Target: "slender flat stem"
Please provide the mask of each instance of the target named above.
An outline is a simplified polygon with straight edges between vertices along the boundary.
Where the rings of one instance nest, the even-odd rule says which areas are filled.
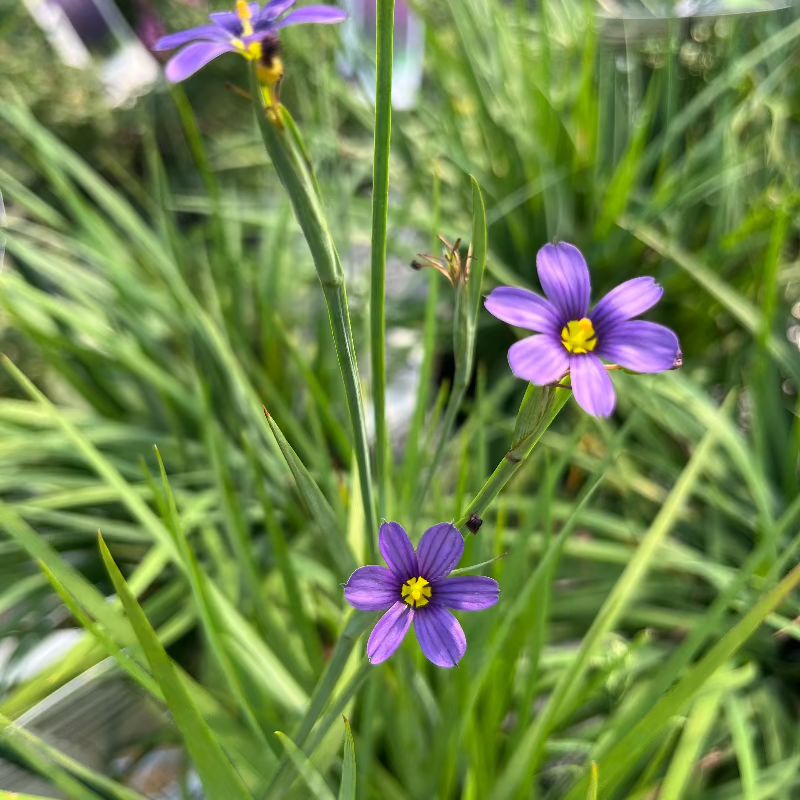
[[[548,428],[568,399],[571,393],[569,389],[561,389],[557,393],[545,416],[527,436],[509,450],[462,516],[455,524],[459,529],[463,529],[473,514],[481,515],[520,468],[528,458],[541,437]]]
[[[389,445],[386,421],[386,359],[385,348],[386,316],[385,301],[390,142],[391,137],[393,42],[395,0],[376,0],[377,14],[376,69],[376,95],[372,211],[371,292],[370,318],[373,398],[374,406],[376,459],[375,464],[379,517],[384,518],[387,513],[387,490],[390,466]]]
[[[268,119],[254,67],[251,71],[251,88],[259,127],[265,147],[276,171],[290,199],[296,216],[309,247],[327,304],[332,330],[347,400],[367,531],[367,562],[372,562],[377,547],[378,531],[364,410],[354,341],[347,302],[343,269],[330,232],[315,178],[303,144],[288,112],[281,108],[275,109],[282,123],[279,128]]]

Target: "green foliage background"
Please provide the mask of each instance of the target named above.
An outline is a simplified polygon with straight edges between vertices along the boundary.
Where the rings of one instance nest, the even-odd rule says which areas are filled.
[[[411,639],[386,666],[368,665],[363,635],[375,620],[348,611],[339,586],[364,558],[366,530],[345,399],[327,316],[306,243],[261,143],[249,103],[224,88],[225,79],[247,85],[241,61],[222,59],[183,86],[157,92],[125,112],[102,112],[91,77],[60,67],[21,10],[4,16],[0,66],[41,77],[0,86],[0,182],[6,205],[6,262],[0,281],[0,336],[7,359],[0,380],[0,637],[16,637],[18,659],[56,625],[88,629],[71,656],[2,696],[0,734],[5,750],[70,798],[140,798],[119,775],[103,778],[21,732],[14,720],[107,657],[159,704],[165,700],[210,798],[341,796],[393,798],[584,798],[686,798],[790,800],[799,793],[797,556],[800,536],[797,319],[800,228],[800,10],[665,21],[601,21],[590,3],[453,0],[418,7],[427,23],[425,78],[418,108],[393,115],[388,232],[388,328],[408,334],[387,352],[389,385],[413,356],[423,365],[414,408],[404,429],[392,429],[386,512],[417,539],[429,524],[460,517],[511,446],[525,386],[510,376],[505,357],[515,332],[480,312],[474,377],[422,505],[418,503],[452,377],[452,290],[438,275],[411,272],[406,265],[419,250],[432,252],[436,235],[470,238],[473,175],[482,188],[490,227],[485,293],[497,283],[536,288],[535,252],[554,237],[579,245],[592,269],[595,297],[631,276],[654,275],[666,294],[650,317],[675,329],[683,345],[684,369],[660,376],[614,375],[619,409],[609,422],[590,419],[571,400],[469,539],[463,566],[507,555],[482,570],[502,583],[502,603],[490,612],[462,617],[470,648],[457,671],[435,670]],[[303,132],[346,274],[350,312],[363,376],[369,362],[369,259],[374,110],[335,69],[338,31],[307,26],[286,31],[284,101]],[[169,30],[201,23],[202,9],[163,8]],[[342,750],[342,713],[353,727]]]

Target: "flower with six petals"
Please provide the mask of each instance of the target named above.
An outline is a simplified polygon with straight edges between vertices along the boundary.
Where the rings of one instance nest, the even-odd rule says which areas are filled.
[[[405,530],[397,523],[385,522],[380,529],[380,551],[388,567],[367,566],[357,569],[344,586],[346,600],[359,611],[386,611],[375,627],[368,640],[367,655],[373,665],[387,660],[400,646],[413,622],[418,641],[425,656],[435,665],[447,668],[456,666],[466,652],[467,642],[460,624],[450,611],[480,611],[495,605],[499,598],[499,586],[493,579],[480,576],[448,577],[459,562],[464,552],[464,541],[457,528],[449,523],[441,523],[429,529],[422,537],[416,552]]]
[[[575,246],[563,243],[545,245],[537,254],[537,272],[547,300],[528,290],[509,287],[497,287],[485,300],[486,309],[496,317],[508,323],[540,334],[519,341],[510,348],[508,357],[513,373],[535,385],[555,384],[569,373],[575,398],[583,409],[594,416],[608,417],[613,412],[616,398],[610,376],[601,358],[637,373],[656,373],[672,369],[680,362],[679,338],[669,329],[656,323],[632,319],[656,305],[664,290],[650,277],[639,277],[622,283],[602,298],[590,312],[590,278],[585,258]]]
[[[154,50],[169,50],[187,45],[168,62],[165,71],[167,79],[173,83],[181,82],[220,55],[231,52],[240,54],[249,60],[261,60],[265,52],[263,46],[265,40],[276,40],[279,30],[288,26],[307,23],[330,24],[342,22],[348,16],[343,10],[330,6],[310,6],[285,15],[295,4],[297,0],[270,0],[262,10],[260,3],[248,3],[244,0],[237,0],[236,11],[212,13],[209,17],[212,24],[165,36],[156,43]]]

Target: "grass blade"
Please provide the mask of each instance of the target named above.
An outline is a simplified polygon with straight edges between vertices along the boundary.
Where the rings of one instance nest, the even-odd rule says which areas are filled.
[[[310,474],[298,457],[267,410],[264,409],[267,421],[278,445],[295,480],[299,492],[319,529],[325,543],[342,575],[349,576],[356,567],[356,562],[348,545],[344,530],[327,500]]]
[[[71,800],[144,800],[143,796],[86,767],[79,762],[61,752],[0,713],[0,741],[36,772],[64,791]]]
[[[385,518],[387,511],[387,490],[391,460],[386,421],[386,357],[385,348],[386,326],[386,267],[392,109],[392,80],[395,2],[391,0],[377,0],[376,73],[376,101],[374,143],[372,206],[371,289],[370,320],[373,394],[376,450],[376,480],[378,496],[378,517]]]
[[[328,308],[334,340],[347,399],[361,484],[362,499],[368,530],[369,562],[377,550],[378,532],[362,395],[355,348],[348,307],[343,269],[330,232],[310,164],[300,145],[293,140],[294,123],[286,110],[281,107],[279,111],[282,120],[289,130],[279,131],[268,117],[254,64],[251,70],[251,92],[255,102],[255,113],[264,144],[273,165],[291,200],[295,213],[312,255]]]
[[[352,730],[349,722],[347,718],[343,717],[345,727],[344,740],[344,754],[342,772],[342,776],[338,796],[338,800],[355,800],[356,796],[356,766],[355,745]]]
[[[154,676],[163,691],[165,699],[189,752],[209,800],[251,800],[249,792],[179,680],[174,667],[151,625],[126,583],[101,536],[99,542],[102,556],[109,574],[139,641],[144,650]]]
[[[300,749],[282,732],[275,733],[283,745],[292,763],[309,790],[312,796],[318,800],[335,800],[334,796],[323,777],[311,763]]]

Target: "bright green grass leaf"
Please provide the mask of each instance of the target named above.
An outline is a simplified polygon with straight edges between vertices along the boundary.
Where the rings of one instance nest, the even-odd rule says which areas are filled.
[[[597,800],[598,796],[598,784],[599,776],[597,764],[592,761],[589,787],[587,791],[586,800]]]
[[[144,613],[129,589],[103,540],[99,537],[102,556],[116,590],[147,658],[154,676],[158,682],[189,752],[204,788],[210,800],[252,800],[244,784],[193,702],[178,679],[175,669]]]
[[[335,346],[347,400],[355,451],[361,482],[364,512],[370,534],[368,540],[371,552],[377,550],[378,529],[375,511],[374,495],[361,386],[342,266],[332,238],[312,166],[290,114],[281,106],[278,111],[282,122],[280,128],[269,119],[254,65],[250,72],[250,84],[256,118],[264,145],[275,169],[289,197],[312,256],[328,309]],[[288,129],[289,136],[284,129],[284,124]]]
[[[356,561],[348,545],[344,529],[324,495],[289,443],[285,438],[276,422],[265,409],[266,419],[278,445],[295,480],[298,490],[314,520],[324,545],[329,551],[342,575],[349,576],[356,567]]]
[[[345,727],[344,738],[344,754],[342,768],[342,776],[338,796],[338,800],[355,800],[356,796],[356,765],[355,744],[350,724],[347,718],[343,717]]]
[[[372,377],[375,431],[375,457],[378,500],[378,518],[385,518],[387,511],[387,493],[391,463],[389,438],[386,423],[386,268],[389,201],[391,125],[392,121],[392,82],[395,5],[394,0],[376,0],[376,89],[373,174],[370,292],[370,350],[372,361]]]
[[[186,537],[160,452],[155,448],[164,491],[167,499],[170,526],[185,564],[195,606],[205,634],[208,638],[211,651],[219,664],[229,689],[236,700],[251,732],[267,750],[271,745],[265,733],[259,724],[255,711],[247,698],[223,640],[221,624],[210,598],[207,576],[200,567]]]
[[[163,701],[163,695],[158,685],[148,673],[110,637],[105,633],[104,629],[89,617],[45,564],[40,562],[40,566],[56,592],[72,614],[85,630],[94,637],[125,671],[154,697]]]
[[[334,800],[334,796],[323,777],[302,752],[286,735],[280,732],[275,733],[283,745],[292,763],[312,796],[318,800]]]
[[[72,800],[102,800],[107,797],[113,800],[145,800],[142,795],[102,775],[63,753],[0,713],[0,741],[33,770],[51,781]]]
[[[674,753],[669,764],[659,791],[659,798],[665,800],[681,800],[691,788],[695,789],[702,785],[700,776],[695,773],[697,765],[704,752],[708,738],[721,708],[724,692],[730,690],[726,681],[716,681],[697,700],[690,711]]]

